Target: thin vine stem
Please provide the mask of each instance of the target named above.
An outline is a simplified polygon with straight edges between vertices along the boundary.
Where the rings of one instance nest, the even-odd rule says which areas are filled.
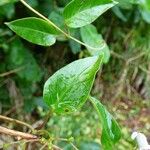
[[[70,143],[74,149],[75,150],[79,150],[72,142]]]
[[[40,130],[45,127],[47,123],[52,115],[52,111],[50,110],[49,110],[44,119],[43,123],[35,129],[38,130]]]
[[[30,10],[40,17],[41,18],[45,20],[46,21],[56,29],[66,36],[66,37],[71,39],[80,44],[90,49],[95,50],[100,50],[104,48],[105,47],[105,43],[102,43],[102,46],[99,48],[95,48],[88,45],[73,37],[61,29],[51,21],[48,19],[43,15],[34,9],[23,0],[20,0],[20,2],[24,5]]]
[[[9,143],[7,143],[3,144],[3,148],[6,147],[8,148],[9,147],[13,145],[19,144],[20,146],[21,143],[25,144],[35,142],[39,142],[41,140],[39,139],[33,139],[31,140],[22,140],[16,141]]]
[[[26,67],[20,67],[15,69],[14,69],[7,72],[5,72],[1,74],[0,73],[0,77],[4,77],[18,72],[24,69]]]
[[[38,150],[42,150],[45,149],[48,144],[46,143]]]
[[[30,129],[31,129],[32,132],[34,132],[34,128],[30,125],[24,122],[14,119],[4,116],[0,115],[0,120],[2,120],[14,123],[22,125],[28,127]]]

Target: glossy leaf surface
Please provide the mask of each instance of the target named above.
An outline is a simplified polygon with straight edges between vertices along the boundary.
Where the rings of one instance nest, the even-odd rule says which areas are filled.
[[[81,27],[91,23],[95,20],[102,14],[115,5],[116,5],[116,2],[114,2],[111,0],[73,0],[65,7],[64,11],[63,15],[64,14],[65,21],[68,26],[74,28]]]
[[[99,69],[100,65],[101,64],[103,55],[98,56],[90,57],[78,60],[73,62],[59,70],[47,80],[44,86],[44,90],[43,95],[45,102],[49,105],[47,106],[52,106],[53,109],[55,113],[61,114],[73,112],[80,108],[85,102],[87,99],[91,90],[95,77],[96,73]]]
[[[83,42],[92,47],[98,48],[96,49],[91,49],[87,47],[87,48],[89,51],[91,55],[98,55],[103,52],[104,53],[104,57],[103,62],[106,63],[109,61],[110,55],[109,49],[106,43],[103,39],[101,34],[98,34],[96,27],[94,25],[90,24],[91,25],[88,25],[84,27],[83,27],[80,29],[81,35]],[[101,48],[102,47],[104,48]]]
[[[112,116],[100,102],[100,101],[95,98],[91,97],[90,98],[90,99],[95,109],[97,110],[99,118],[101,121],[102,127],[102,131],[101,142],[104,149],[105,150],[111,150],[113,149],[113,145],[121,138],[121,132],[119,126]]]
[[[45,21],[41,19],[33,17],[28,17],[30,18],[25,18],[16,20],[8,23],[6,23],[10,29],[14,31],[17,34],[28,41],[33,43],[36,44],[44,46],[49,46],[54,44],[56,40],[56,34],[58,34],[54,27],[53,27]]]

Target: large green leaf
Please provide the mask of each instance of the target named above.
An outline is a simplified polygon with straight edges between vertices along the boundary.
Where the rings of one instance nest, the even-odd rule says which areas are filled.
[[[94,25],[90,24],[91,25],[88,25],[84,27],[83,27],[80,29],[81,35],[83,42],[92,47],[98,48],[96,49],[90,49],[88,46],[87,48],[91,54],[92,55],[98,55],[103,52],[104,53],[104,57],[103,62],[106,63],[107,63],[110,57],[110,54],[109,49],[106,43],[103,39],[101,34],[98,34],[96,27]]]
[[[109,150],[113,149],[113,145],[117,142],[118,142],[121,137],[121,132],[119,126],[112,116],[100,102],[100,101],[95,98],[91,97],[90,98],[90,99],[95,109],[97,110],[99,118],[100,118],[103,130],[102,128],[102,131],[101,142],[104,149],[105,150]]]
[[[45,102],[49,105],[47,106],[52,106],[53,110],[58,114],[70,113],[75,111],[83,105],[87,99],[91,90],[96,73],[99,69],[100,65],[101,64],[103,55],[98,56],[90,57],[78,60],[73,62],[59,70],[47,80],[44,86],[44,90],[43,95]]]
[[[63,14],[65,19],[65,23],[70,27],[75,28],[84,26],[88,24],[89,24],[95,20],[102,14],[107,11],[107,10],[117,4],[115,2],[111,0],[73,0],[65,7],[64,12]]]
[[[54,27],[53,27],[45,21],[41,19],[33,17],[28,17],[30,18],[25,18],[16,20],[9,23],[6,23],[10,29],[14,31],[17,34],[28,41],[33,43],[36,44],[44,46],[49,46],[55,43],[56,39],[56,34],[58,34],[58,30],[57,32]]]

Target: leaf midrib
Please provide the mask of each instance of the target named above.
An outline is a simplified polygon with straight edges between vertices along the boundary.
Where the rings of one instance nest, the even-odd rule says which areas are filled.
[[[71,20],[73,20],[71,19],[81,14],[82,13],[83,13],[91,9],[94,9],[98,7],[102,7],[107,5],[113,5],[114,4],[115,5],[113,2],[111,3],[105,4],[102,6],[101,5],[88,8],[81,11],[78,11],[74,13],[73,14],[70,18],[66,18],[67,23],[68,22]],[[102,14],[108,9],[110,8],[107,8],[103,10],[101,14]]]
[[[55,35],[47,32],[37,30],[30,28],[26,27],[22,27],[15,25],[8,24],[8,26],[10,26],[12,28],[16,27],[17,28],[21,29],[22,28],[26,29],[30,31],[39,32],[37,33],[47,34],[51,35],[55,37]],[[13,30],[14,30],[14,29],[13,28]]]

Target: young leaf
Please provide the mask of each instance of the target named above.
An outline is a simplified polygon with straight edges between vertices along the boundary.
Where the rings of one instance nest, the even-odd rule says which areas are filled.
[[[65,21],[68,26],[74,28],[81,27],[91,23],[96,20],[99,16],[112,7],[117,4],[117,3],[111,0],[78,0],[73,0],[65,7],[63,15],[64,15]]]
[[[78,60],[73,62],[59,70],[47,80],[44,86],[43,96],[45,101],[48,105],[48,106],[52,106],[53,110],[58,114],[61,114],[73,112],[80,108],[85,102],[87,99],[91,90],[96,73],[99,69],[100,65],[101,64],[103,55],[98,56],[90,57]]]
[[[45,21],[41,19],[33,17],[28,17],[30,18],[25,18],[16,20],[5,24],[17,34],[28,41],[33,43],[36,44],[44,46],[49,46],[54,44],[56,40],[56,34],[58,34],[58,31],[53,27]]]
[[[103,62],[106,63],[109,61],[110,56],[110,52],[108,47],[106,43],[103,39],[100,33],[99,35],[96,28],[94,25],[90,24],[91,25],[88,25],[84,27],[83,27],[80,29],[81,35],[83,42],[91,46],[92,47],[98,48],[95,50],[91,49],[87,47],[87,48],[91,55],[98,55],[103,52],[104,53],[104,57]],[[100,48],[103,47],[102,49]]]
[[[106,109],[100,102],[100,101],[93,97],[90,97],[90,99],[94,107],[98,113],[99,119],[101,120],[102,128],[103,128],[102,131],[101,142],[103,146],[104,150],[110,150],[112,149],[114,144],[121,138],[121,132],[119,126],[112,116],[111,115]]]

